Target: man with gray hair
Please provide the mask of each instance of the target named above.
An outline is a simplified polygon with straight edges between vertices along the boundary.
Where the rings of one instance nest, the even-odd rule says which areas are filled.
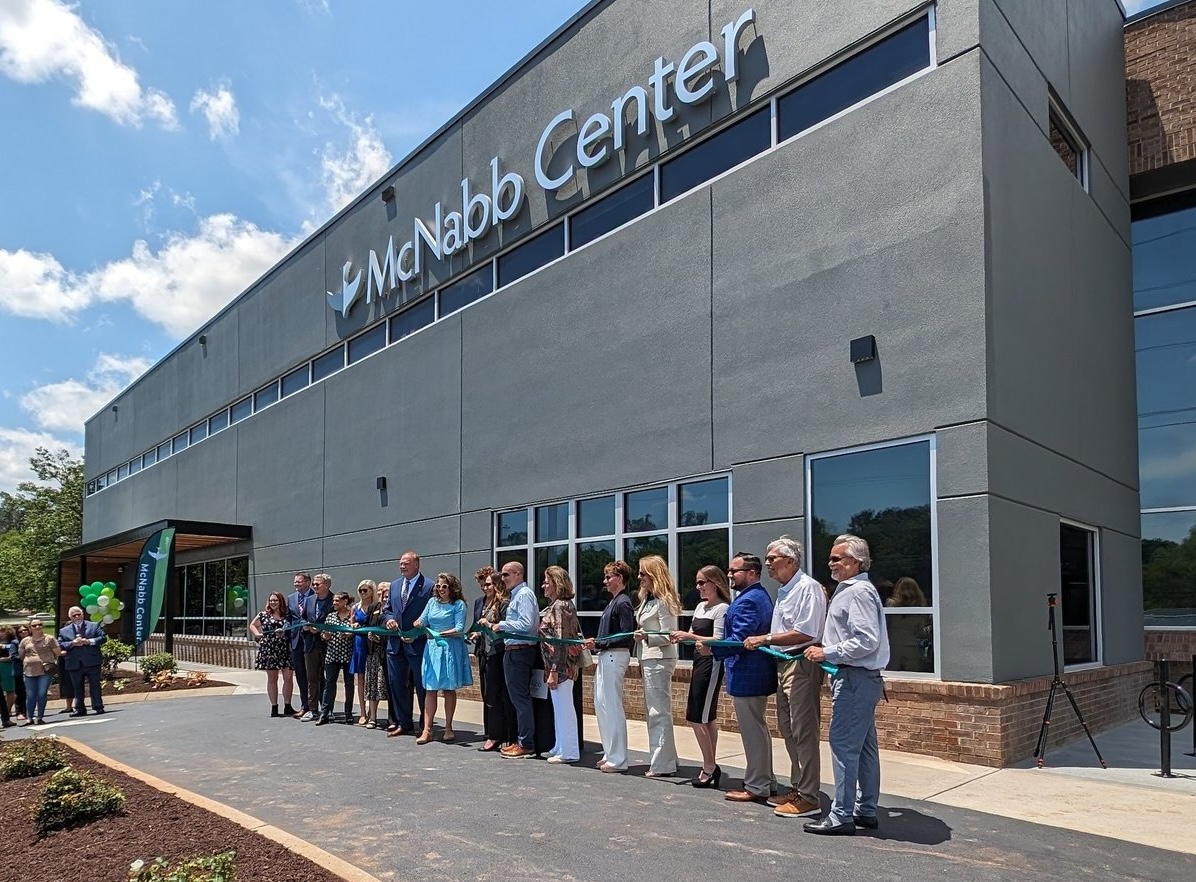
[[[792,647],[790,660],[778,660],[777,723],[791,761],[790,790],[768,799],[778,817],[797,818],[820,813],[820,695],[823,678],[820,666],[803,657],[803,648],[821,642],[826,615],[826,593],[819,583],[801,569],[803,548],[797,540],[783,535],[768,545],[764,560],[770,577],[780,583],[769,634],[749,637],[744,642],[745,649],[757,649],[762,646]]]
[[[826,817],[803,825],[806,832],[825,835],[853,835],[856,828],[877,829],[877,805],[880,789],[880,769],[874,710],[884,690],[881,672],[889,661],[890,653],[883,604],[867,573],[871,563],[870,550],[864,539],[846,533],[837,537],[829,555],[830,574],[838,583],[829,605],[822,646],[806,649],[807,658],[816,663],[825,661],[839,667],[831,685],[832,709],[829,738],[835,776],[835,799]]]

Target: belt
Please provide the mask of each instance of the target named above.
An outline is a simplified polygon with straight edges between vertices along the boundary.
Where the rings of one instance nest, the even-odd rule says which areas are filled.
[[[519,644],[513,645],[508,642],[505,645],[505,651],[509,652],[514,651],[535,649],[537,644]]]

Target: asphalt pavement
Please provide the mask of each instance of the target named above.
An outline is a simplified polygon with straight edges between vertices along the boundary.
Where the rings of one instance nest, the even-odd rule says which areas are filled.
[[[716,792],[687,786],[698,766],[684,765],[677,779],[648,780],[633,772],[643,755],[632,752],[633,773],[616,775],[598,773],[592,741],[579,766],[554,766],[540,760],[509,760],[478,752],[478,727],[459,715],[457,743],[417,745],[412,737],[386,738],[384,733],[346,725],[317,726],[271,717],[261,695],[177,695],[169,700],[113,703],[104,717],[56,721],[44,730],[7,730],[6,738],[58,731],[120,761],[287,830],[385,880],[596,880],[789,878],[835,880],[1088,880],[1095,878],[1190,881],[1196,873],[1192,830],[1196,799],[1190,800],[1187,816],[1171,818],[1175,845],[1159,848],[946,804],[892,795],[882,797],[880,831],[839,838],[804,834],[800,822],[777,818],[765,806],[729,804]],[[994,770],[977,770],[977,785]]]

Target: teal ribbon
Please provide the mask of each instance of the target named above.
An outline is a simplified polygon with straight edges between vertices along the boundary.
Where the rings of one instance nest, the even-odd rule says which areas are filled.
[[[504,630],[500,632],[486,626],[475,624],[470,629],[469,633],[484,633],[492,639],[511,639],[532,642],[539,642],[554,645],[584,645],[587,638],[561,638]],[[743,641],[704,639],[700,641],[688,638],[678,642],[689,644],[702,643],[707,646],[713,646],[733,648],[743,648]],[[804,650],[802,655],[790,654],[768,646],[761,646],[756,650],[788,662],[804,656]],[[637,632],[622,632],[602,637],[604,642],[633,638]],[[823,661],[818,666],[832,676],[836,676],[839,670],[837,666]],[[672,636],[670,631],[643,631],[645,635],[660,636]]]
[[[442,646],[447,645],[447,639],[438,632],[426,627],[405,630],[401,629],[392,630],[382,626],[352,626],[321,622],[314,623],[306,622],[297,622],[284,626],[283,630],[295,630],[308,627],[321,631],[337,633],[349,633],[354,635],[373,634],[388,638],[399,638],[416,639],[427,637],[434,640],[437,644]]]

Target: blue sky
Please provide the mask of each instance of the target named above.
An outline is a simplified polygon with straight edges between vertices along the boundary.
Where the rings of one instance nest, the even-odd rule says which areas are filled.
[[[0,0],[0,161],[7,170],[0,187],[0,491],[28,477],[28,457],[38,445],[81,450],[83,421],[237,294],[584,5],[585,0],[446,0],[432,5],[400,0],[209,0],[201,3]],[[1130,14],[1156,2],[1126,0]]]
[[[81,454],[83,421],[360,192],[584,5],[585,0],[447,0],[432,4],[375,0],[207,0],[197,3],[0,0],[0,161],[7,170],[0,187],[0,491],[28,477],[27,461],[36,446],[63,446]]]

